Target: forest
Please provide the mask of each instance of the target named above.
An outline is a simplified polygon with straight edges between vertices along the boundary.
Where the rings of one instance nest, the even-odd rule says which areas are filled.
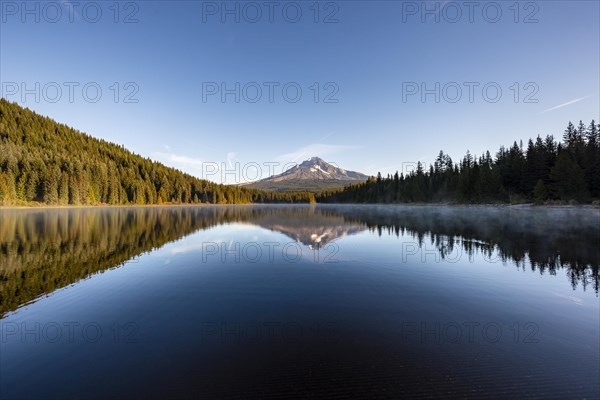
[[[314,203],[314,194],[306,192],[291,192],[283,193],[259,190],[230,185],[223,185],[200,179],[133,153],[118,145],[85,134],[0,98],[0,205],[127,205],[208,203],[213,204],[280,203]]]
[[[501,147],[493,158],[489,151],[477,157],[468,152],[461,161],[455,162],[441,150],[434,162],[427,170],[419,161],[415,170],[405,175],[397,173],[383,177],[381,173],[365,182],[340,189],[325,191],[317,195],[317,202],[330,203],[401,203],[424,202],[473,203],[525,203],[530,202],[538,204],[592,203],[597,204],[600,197],[600,125],[593,120],[586,126],[581,120],[577,127],[570,122],[563,134],[562,142],[558,143],[551,134],[542,139],[539,135],[535,140],[529,140],[526,148],[516,142],[509,148]]]
[[[600,196],[600,125],[593,120],[586,126],[581,120],[577,127],[570,122],[558,143],[552,135],[530,139],[526,147],[516,142],[509,148],[501,147],[494,157],[488,151],[478,157],[468,152],[458,163],[442,150],[428,170],[419,162],[414,171],[384,176],[380,173],[362,183],[315,193],[309,191],[279,192],[215,183],[200,179],[128,151],[122,146],[93,137],[0,98],[0,205],[121,205],[188,204],[313,203],[415,203],[436,202],[459,203],[522,203],[533,202],[537,204],[598,203]]]

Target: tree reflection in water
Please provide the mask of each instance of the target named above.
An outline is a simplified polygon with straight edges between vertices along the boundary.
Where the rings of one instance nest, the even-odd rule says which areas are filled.
[[[426,206],[355,206],[350,205],[288,206],[262,206],[141,207],[15,210],[0,210],[0,315],[4,314],[43,295],[100,272],[123,265],[129,260],[197,231],[228,223],[246,223],[281,233],[313,249],[319,249],[334,240],[368,230],[402,237],[411,236],[418,245],[435,248],[443,259],[453,253],[457,247],[470,256],[478,252],[489,258],[495,257],[523,268],[529,263],[532,270],[555,275],[559,269],[565,268],[574,289],[581,285],[585,291],[591,285],[598,294],[598,271],[600,263],[600,210],[595,208],[556,207]]]

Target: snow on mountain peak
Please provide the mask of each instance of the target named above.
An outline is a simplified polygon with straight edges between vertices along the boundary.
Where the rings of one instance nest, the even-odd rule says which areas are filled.
[[[251,184],[250,187],[265,188],[271,190],[284,190],[288,187],[295,190],[300,190],[317,187],[324,188],[341,187],[350,183],[357,182],[366,181],[368,176],[357,172],[345,170],[329,163],[318,157],[314,156],[278,175],[274,175]]]

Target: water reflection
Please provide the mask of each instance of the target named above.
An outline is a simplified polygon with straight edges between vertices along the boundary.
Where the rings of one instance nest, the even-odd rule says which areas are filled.
[[[26,210],[0,210],[0,312],[1,316],[40,296],[97,273],[119,266],[136,257],[199,230],[230,223],[245,223],[281,233],[311,249],[318,250],[334,240],[368,230],[382,234],[413,237],[419,247],[435,248],[441,257],[446,257],[459,247],[467,254],[482,253],[486,258],[499,257],[520,266],[530,265],[532,270],[554,274],[561,268],[565,269],[574,289],[580,285],[584,290],[591,286],[598,293],[600,254],[597,243],[600,236],[600,209],[587,208],[393,206],[253,206],[157,207]]]
[[[328,207],[324,209],[313,207],[278,208],[273,212],[267,212],[263,209],[247,222],[257,226],[284,234],[293,240],[306,246],[313,251],[324,247],[334,240],[365,231],[367,227],[365,221],[345,216]]]
[[[584,290],[591,285],[598,294],[600,255],[600,208],[557,207],[553,208],[522,206],[518,207],[462,206],[441,207],[437,206],[391,207],[377,206],[350,208],[336,205],[335,210],[339,215],[364,221],[369,229],[381,235],[385,232],[398,236],[407,234],[414,237],[419,246],[434,246],[442,258],[453,252],[458,244],[468,256],[480,251],[487,260],[494,260],[497,254],[503,262],[513,262],[518,266],[525,266],[528,261],[531,269],[555,274],[559,268],[566,268],[574,290],[580,283]],[[431,243],[426,244],[426,237]]]

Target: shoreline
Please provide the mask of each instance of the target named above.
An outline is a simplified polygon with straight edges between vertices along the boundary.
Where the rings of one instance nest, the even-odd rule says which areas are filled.
[[[69,209],[90,209],[113,208],[135,208],[158,207],[199,207],[262,206],[429,206],[452,207],[490,207],[525,208],[554,208],[591,209],[600,209],[600,205],[590,204],[546,204],[524,203],[515,204],[505,203],[400,203],[250,203],[228,204],[218,204],[200,203],[198,204],[157,204],[141,205],[137,204],[125,205],[111,205],[107,204],[91,205],[18,205],[0,206],[0,211],[7,210],[36,210]]]

